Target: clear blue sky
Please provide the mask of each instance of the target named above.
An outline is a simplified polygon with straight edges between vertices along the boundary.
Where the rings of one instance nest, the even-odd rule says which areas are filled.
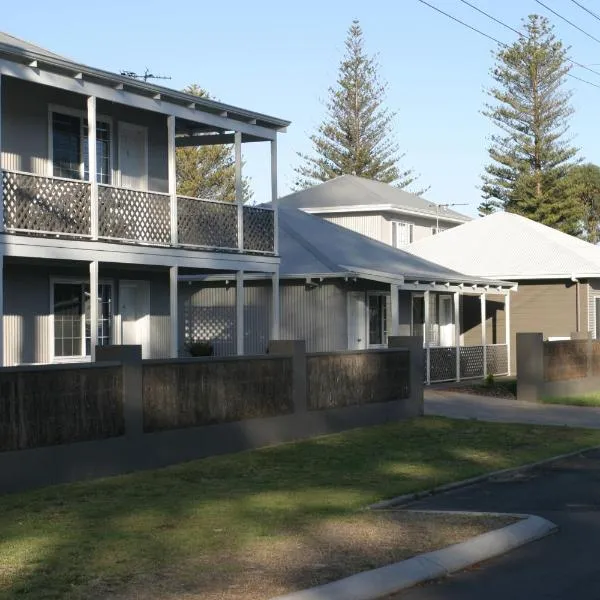
[[[487,159],[486,148],[491,126],[480,113],[486,97],[483,90],[488,84],[494,44],[414,0],[335,0],[307,0],[288,2],[235,0],[228,3],[174,0],[167,3],[135,0],[104,0],[100,3],[57,4],[41,0],[11,2],[2,9],[2,30],[84,63],[109,70],[151,71],[172,76],[168,86],[179,89],[194,81],[225,102],[293,121],[287,133],[280,136],[279,165],[280,193],[288,193],[294,181],[293,168],[297,163],[296,151],[310,151],[308,137],[322,120],[327,89],[335,80],[346,31],[353,18],[361,20],[368,52],[378,53],[382,76],[388,83],[387,106],[398,112],[393,131],[405,156],[402,163],[421,174],[420,184],[432,187],[425,197],[437,203],[469,203],[459,209],[473,215],[480,200],[479,177]],[[571,49],[572,58],[600,71],[600,45],[550,14],[533,0],[470,1],[516,28],[528,13],[548,14],[556,26],[556,32]],[[600,128],[597,123],[600,89],[569,79],[575,111],[570,132],[584,159],[600,163]],[[269,200],[268,145],[251,144],[245,156],[256,201]],[[429,0],[433,4],[504,41],[511,42],[516,36],[457,0]],[[600,39],[600,23],[568,0],[543,0],[547,4]],[[600,77],[578,68],[571,72],[600,85]],[[600,1],[580,0],[583,4],[600,14]]]

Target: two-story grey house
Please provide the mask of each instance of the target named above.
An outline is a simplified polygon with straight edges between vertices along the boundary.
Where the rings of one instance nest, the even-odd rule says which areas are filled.
[[[308,213],[317,215],[339,225],[376,240],[398,248],[402,248],[412,243],[471,220],[468,216],[463,215],[444,205],[437,205],[417,195],[409,193],[391,185],[351,175],[344,175],[312,187],[283,197],[279,201],[286,206],[300,209]]]
[[[258,273],[272,280],[272,295],[278,298],[277,169],[277,135],[287,127],[287,121],[191,95],[77,63],[0,32],[0,329],[0,365],[93,359],[96,344],[141,344],[144,358],[175,357],[181,349],[178,313],[178,282],[183,274],[224,274],[235,280],[238,324],[235,340],[237,353],[243,353],[244,273]],[[236,157],[236,203],[223,202],[218,198],[190,198],[176,194],[176,147],[233,143]],[[269,143],[272,195],[270,208],[242,205],[242,146],[249,142]],[[278,302],[272,302],[271,335],[278,338]]]

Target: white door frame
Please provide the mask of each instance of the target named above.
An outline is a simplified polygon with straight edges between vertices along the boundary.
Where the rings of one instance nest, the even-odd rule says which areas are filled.
[[[122,139],[123,141],[122,131],[127,129],[141,131],[143,132],[144,146],[144,162],[145,170],[143,182],[143,189],[138,191],[147,191],[148,189],[149,170],[148,157],[148,127],[123,121],[118,121],[118,176],[119,186],[122,187],[122,159],[123,155],[122,146]]]
[[[455,339],[454,334],[456,323],[456,315],[454,315],[453,300],[452,295],[440,294],[439,297],[438,322],[439,334],[439,338],[438,342],[440,346],[455,346]],[[450,317],[448,323],[442,323],[442,318],[445,313],[444,312],[443,304],[449,304],[449,313]],[[450,333],[443,332],[443,327],[449,327]],[[445,339],[447,335],[449,339]],[[444,343],[449,341],[451,343]]]
[[[365,292],[359,291],[349,291],[347,294],[347,328],[348,350],[366,349],[368,341],[367,338],[368,330],[366,296]],[[360,319],[359,312],[362,314],[362,327],[359,326],[360,320],[359,323],[352,323],[353,319]]]
[[[115,329],[118,333],[119,343],[123,345],[121,304],[122,290],[125,287],[132,287],[136,289],[136,313],[141,316],[136,319],[137,331],[137,343],[141,344],[142,348],[142,358],[150,358],[150,282],[146,280],[119,280],[119,287],[118,316]]]

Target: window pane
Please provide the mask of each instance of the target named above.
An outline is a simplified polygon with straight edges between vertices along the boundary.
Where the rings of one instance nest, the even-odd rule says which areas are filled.
[[[80,138],[81,134],[80,129],[81,123],[79,117],[70,116],[57,113],[53,113],[52,118],[52,125],[53,131],[52,141],[53,147],[53,172],[54,176],[63,177],[74,179],[81,179],[81,174],[80,169],[81,157]]]
[[[412,223],[397,221],[393,223],[393,240],[394,246],[399,248],[407,245],[412,242]]]
[[[81,330],[82,308],[82,288],[80,283],[55,283],[54,288],[54,304],[53,308],[54,318],[54,338],[55,356],[77,356],[81,354]]]
[[[96,128],[97,144],[96,142],[97,162],[97,179],[98,183],[107,184],[111,184],[111,169],[110,165],[111,143],[111,139],[110,124],[105,122],[97,121]],[[87,124],[84,124],[83,154],[84,156],[84,175],[85,179],[89,179],[88,130]]]
[[[377,295],[370,295],[368,305],[369,313],[369,345],[378,345],[383,344],[383,324],[385,304],[385,297]]]

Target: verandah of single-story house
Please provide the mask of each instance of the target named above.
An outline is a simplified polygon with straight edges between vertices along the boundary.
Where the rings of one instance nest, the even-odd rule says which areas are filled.
[[[542,332],[547,339],[570,338],[573,333],[600,338],[600,247],[518,215],[499,212],[467,223],[407,246],[406,250],[421,258],[438,262],[448,268],[482,276],[518,282],[518,289],[512,294],[510,323],[511,347],[515,348],[516,334],[520,332]],[[473,310],[469,307],[465,312],[464,329],[465,344],[479,339],[481,334],[480,320],[469,320]],[[505,328],[503,311],[499,309],[488,316],[488,336],[502,336]],[[513,351],[511,369],[516,370],[516,357]],[[468,298],[467,304],[475,301]]]
[[[511,352],[504,333],[493,327],[484,328],[478,340],[466,334],[475,320],[509,324],[509,298],[515,284],[506,281],[462,274],[381,243],[296,209],[284,207],[279,210],[280,292],[280,339],[304,339],[309,352],[351,350],[384,347],[390,335],[423,336],[428,381],[450,380],[483,375],[488,372],[507,373]],[[236,354],[236,333],[242,319],[244,352],[253,354],[267,352],[272,296],[269,282],[259,275],[246,274],[241,296],[233,276],[185,275],[180,276],[180,339],[186,342],[211,341],[216,354]]]

